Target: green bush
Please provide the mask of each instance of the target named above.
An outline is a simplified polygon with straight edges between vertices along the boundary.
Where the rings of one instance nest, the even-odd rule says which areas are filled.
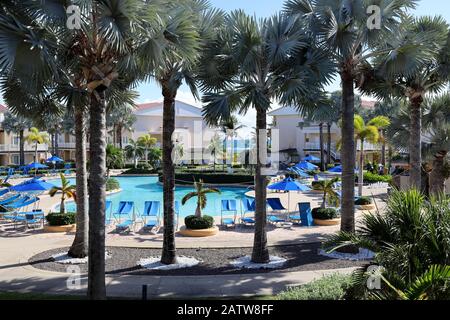
[[[330,220],[335,219],[339,217],[339,215],[336,209],[330,208],[314,208],[312,211],[312,215],[314,219],[325,220]]]
[[[212,228],[214,225],[214,218],[210,216],[205,215],[201,217],[198,217],[194,215],[190,215],[190,216],[185,217],[185,224],[188,229],[196,230],[207,229]]]
[[[355,201],[355,205],[364,206],[364,205],[368,205],[372,204],[372,199],[368,197],[361,197],[359,198]]]
[[[127,170],[122,173],[125,174],[137,174],[135,175],[144,174],[155,174],[159,171],[153,169],[147,168],[134,168],[134,167],[132,168]]]
[[[382,175],[374,174],[370,172],[365,172],[364,175],[364,182],[370,184],[376,183],[379,182],[392,183],[392,176],[390,175]]]
[[[118,180],[114,178],[108,178],[106,182],[106,191],[110,191],[120,189],[120,184]]]
[[[344,300],[346,297],[346,291],[351,285],[351,275],[345,275],[333,274],[314,281],[310,283],[297,287],[288,289],[280,293],[276,297],[277,300]]]
[[[51,226],[61,226],[75,224],[75,220],[76,214],[75,212],[68,212],[64,214],[60,214],[59,212],[57,213],[49,213],[46,217],[47,223]]]
[[[320,181],[313,181],[312,184],[312,189],[317,191],[318,190],[322,187],[322,185]]]

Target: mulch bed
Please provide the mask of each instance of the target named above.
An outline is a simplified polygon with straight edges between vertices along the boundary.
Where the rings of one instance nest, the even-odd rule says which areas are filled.
[[[116,247],[108,247],[107,250],[112,256],[106,260],[106,274],[132,275],[210,275],[241,274],[302,271],[317,270],[327,270],[362,266],[368,262],[337,260],[318,255],[317,253],[320,248],[320,243],[315,243],[311,244],[304,244],[270,247],[270,254],[286,258],[288,261],[282,268],[274,270],[246,270],[240,269],[230,266],[230,262],[235,259],[245,255],[251,255],[251,248],[232,248],[212,249],[208,248],[188,249],[177,249],[177,255],[182,256],[195,257],[203,262],[198,265],[191,268],[164,271],[160,270],[146,270],[136,264],[142,258],[161,256],[161,249],[132,248]],[[69,248],[59,248],[40,253],[30,258],[29,262],[33,267],[44,270],[53,271],[66,272],[68,265],[59,264],[52,261],[51,255],[63,252],[67,252]],[[87,272],[87,264],[80,264],[81,272]]]

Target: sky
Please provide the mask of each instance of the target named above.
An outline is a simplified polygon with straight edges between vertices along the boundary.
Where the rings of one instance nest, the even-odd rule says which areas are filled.
[[[249,14],[259,17],[267,17],[272,15],[281,10],[285,1],[283,0],[210,0],[211,4],[226,11],[238,9],[242,9]],[[421,0],[417,9],[413,12],[417,15],[435,15],[440,14],[450,23],[450,2],[447,0]],[[136,103],[142,103],[162,100],[161,90],[155,82],[142,83],[137,89],[139,96]],[[201,103],[193,98],[186,86],[182,86],[177,95],[177,99],[196,106],[201,107]],[[244,117],[238,117],[247,129],[243,131],[250,131],[254,125],[255,113],[252,111]],[[339,82],[337,80],[326,89],[333,92],[339,89]],[[3,101],[0,96],[0,103]],[[274,104],[274,109],[278,106]]]

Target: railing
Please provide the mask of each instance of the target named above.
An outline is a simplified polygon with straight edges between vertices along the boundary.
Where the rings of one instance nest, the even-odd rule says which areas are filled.
[[[0,144],[0,152],[19,152],[20,150],[20,146],[15,144]],[[39,153],[40,152],[47,152],[49,148],[47,144],[40,144],[37,149]],[[25,144],[24,149],[25,152],[33,152],[35,151],[35,147],[31,145]]]

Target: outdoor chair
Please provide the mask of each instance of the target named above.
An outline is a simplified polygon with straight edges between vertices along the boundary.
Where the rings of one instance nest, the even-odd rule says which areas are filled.
[[[237,204],[236,200],[221,200],[221,225],[227,227],[235,227],[236,218],[237,212]],[[224,212],[227,213],[233,213],[234,218],[224,218],[223,216]]]
[[[134,227],[135,223],[134,208],[134,202],[132,201],[120,201],[118,211],[113,214],[113,215],[117,222],[116,227],[116,231],[119,232],[131,231],[131,228]],[[127,219],[122,221],[122,217],[127,217]],[[131,217],[129,216],[132,215]]]
[[[243,208],[242,212],[241,221],[242,224],[248,226],[254,226],[255,224],[255,219],[252,217],[245,217],[246,213],[253,213],[254,215],[255,209],[255,201],[252,201],[251,203],[250,199],[246,198],[242,199],[242,208]]]
[[[289,220],[293,222],[302,226],[304,226],[309,227],[314,225],[313,220],[312,214],[311,207],[310,203],[298,203],[299,210],[299,214],[289,215]]]
[[[146,230],[152,230],[156,228],[160,227],[160,202],[158,201],[145,201],[144,206],[144,210],[141,215],[141,216],[144,220],[143,221],[143,229]]]

